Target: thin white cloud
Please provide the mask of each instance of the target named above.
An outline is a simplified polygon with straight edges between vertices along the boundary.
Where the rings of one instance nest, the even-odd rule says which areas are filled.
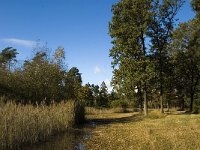
[[[12,44],[15,44],[21,46],[30,47],[34,47],[36,44],[36,42],[34,41],[19,39],[13,38],[3,38],[5,39],[1,39],[1,41]]]
[[[94,69],[94,74],[98,74],[102,72],[102,71],[97,65]]]

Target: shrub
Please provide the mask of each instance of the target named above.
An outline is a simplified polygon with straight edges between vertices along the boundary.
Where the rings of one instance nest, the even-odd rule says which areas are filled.
[[[124,112],[127,112],[128,102],[124,100],[115,100],[113,101],[112,101],[110,105],[111,105],[112,108],[122,108],[123,113]]]
[[[75,103],[74,106],[75,106],[74,109],[74,119],[75,117],[74,122],[75,120],[74,125],[79,125],[85,122],[85,108],[83,103],[79,102],[73,102]]]

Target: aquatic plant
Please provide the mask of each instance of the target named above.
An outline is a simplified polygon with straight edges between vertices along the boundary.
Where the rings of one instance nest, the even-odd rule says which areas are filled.
[[[75,124],[75,111],[74,107],[76,102],[71,101],[67,101],[69,102],[55,103],[48,106],[41,104],[36,106],[30,105],[25,105],[17,104],[10,102],[0,106],[0,149],[17,148],[24,144],[31,144],[35,143],[39,141],[44,141],[52,135],[57,134],[66,130],[71,127]]]

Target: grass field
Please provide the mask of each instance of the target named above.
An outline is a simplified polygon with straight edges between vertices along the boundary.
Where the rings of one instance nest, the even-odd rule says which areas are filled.
[[[91,128],[92,136],[89,140],[87,140],[85,145],[86,149],[97,150],[103,149],[106,150],[141,150],[189,150],[200,150],[200,141],[199,143],[200,135],[200,115],[193,115],[177,113],[168,114],[160,115],[159,111],[156,110],[151,112],[148,118],[143,117],[140,113],[123,113],[95,114],[91,114],[87,116],[90,121],[96,122],[96,127],[92,129]]]

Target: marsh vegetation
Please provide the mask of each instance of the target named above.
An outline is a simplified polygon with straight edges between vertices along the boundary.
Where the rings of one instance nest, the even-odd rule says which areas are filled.
[[[75,126],[77,115],[83,115],[84,117],[84,112],[80,112],[80,109],[76,109],[76,112],[74,111],[77,106],[72,100],[67,102],[63,102],[58,104],[57,103],[46,106],[45,104],[41,104],[36,106],[30,105],[32,104],[26,105],[16,104],[12,102],[8,102],[5,104],[2,103],[0,107],[0,149],[20,149],[21,146],[26,145],[30,145],[39,142],[43,142],[47,140],[52,136],[65,132],[71,128]]]

